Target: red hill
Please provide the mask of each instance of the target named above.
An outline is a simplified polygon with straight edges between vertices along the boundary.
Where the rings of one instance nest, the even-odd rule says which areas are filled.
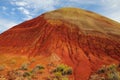
[[[0,60],[1,65],[3,62],[7,64],[7,62],[12,59],[10,58],[14,58],[20,62],[15,66],[17,66],[21,63],[21,59],[23,61],[27,59],[30,60],[31,58],[35,58],[40,61],[35,62],[37,63],[46,64],[52,62],[60,63],[64,63],[72,67],[73,69],[73,74],[74,80],[88,80],[90,74],[98,69],[103,65],[106,65],[114,63],[115,64],[119,64],[120,62],[120,23],[118,23],[102,16],[92,12],[83,10],[82,9],[72,8],[64,8],[45,13],[38,17],[28,21],[22,23],[8,30],[0,35],[0,55],[3,57],[0,57],[1,61]],[[20,55],[21,56],[28,57],[23,60],[23,58],[19,58]],[[16,59],[14,56],[18,56]],[[13,68],[12,65],[11,68]]]

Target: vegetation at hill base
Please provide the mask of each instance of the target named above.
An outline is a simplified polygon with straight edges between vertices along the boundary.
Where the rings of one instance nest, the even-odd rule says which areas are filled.
[[[94,73],[91,75],[89,80],[120,80],[120,64],[118,65],[112,64],[110,65],[106,65],[108,66],[103,65],[96,73]]]
[[[28,62],[24,63],[19,67],[16,69],[12,68],[14,69],[10,70],[7,71],[6,70],[6,68],[2,65],[0,65],[0,80],[72,80],[68,78],[72,75],[72,72],[73,74],[72,68],[65,64],[60,64],[55,66],[55,64],[51,65],[47,64],[49,65],[49,69],[47,66],[42,66],[44,65],[37,64],[32,68],[30,68],[30,65],[35,62],[30,63],[26,63]],[[6,74],[1,74],[1,71],[6,71]]]

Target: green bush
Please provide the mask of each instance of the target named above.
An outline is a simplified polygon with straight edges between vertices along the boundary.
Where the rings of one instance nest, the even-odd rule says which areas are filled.
[[[60,64],[62,65],[57,66],[57,68],[56,68],[52,71],[57,79],[60,80],[67,80],[67,77],[64,76],[67,76],[72,75],[72,68],[64,64]]]
[[[103,65],[102,68],[101,68],[96,72],[99,74],[105,73],[106,69],[105,65]]]
[[[40,65],[38,65],[34,68],[33,69],[31,72],[32,73],[34,73],[40,70],[44,69],[44,67]]]
[[[108,79],[109,80],[120,80],[120,73],[117,69],[117,65],[113,65],[115,64],[111,65],[107,67],[108,71],[107,73]]]
[[[23,65],[19,68],[22,70],[28,70],[28,68],[29,64],[27,63],[23,63],[25,64],[21,64]]]
[[[27,77],[31,76],[31,73],[29,72],[25,72],[23,75],[23,77]]]

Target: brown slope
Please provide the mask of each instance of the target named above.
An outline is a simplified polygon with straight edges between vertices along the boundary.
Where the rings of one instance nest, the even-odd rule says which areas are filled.
[[[87,11],[75,8],[63,8],[61,9],[46,13],[34,19],[27,21],[12,28],[5,32],[0,35],[0,54],[5,54],[26,55],[29,57],[39,56],[43,55],[45,56],[49,56],[54,53],[58,55],[61,60],[65,63],[73,67],[74,73],[74,80],[87,80],[92,72],[102,66],[100,65],[107,64],[116,63],[116,64],[120,63],[120,24],[116,22],[104,17],[94,13]]]

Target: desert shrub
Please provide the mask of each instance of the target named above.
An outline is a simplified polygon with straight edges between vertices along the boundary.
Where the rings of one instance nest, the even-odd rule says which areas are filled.
[[[29,72],[24,72],[23,76],[25,80],[32,80],[32,78],[33,74]]]
[[[54,73],[58,72],[62,74],[60,75],[72,75],[72,68],[66,65],[62,64],[60,65],[55,69],[53,71]]]
[[[10,70],[12,71],[8,71],[6,76],[7,80],[23,80],[24,77],[23,76],[24,72],[19,70]]]
[[[31,73],[29,72],[25,72],[23,75],[23,77],[27,77],[31,76]]]
[[[116,71],[117,69],[117,65],[113,64],[111,65],[110,65],[106,67],[108,71]]]
[[[106,69],[105,65],[103,65],[102,68],[101,68],[96,72],[99,74],[105,73]]]
[[[51,72],[54,73],[55,77],[56,80],[68,80],[68,76],[71,75],[72,75],[72,68],[64,64],[62,64],[58,66]]]
[[[57,72],[54,74],[56,79],[59,80],[60,80],[61,77],[62,79],[62,76],[60,72]]]
[[[31,72],[32,73],[34,73],[40,70],[44,69],[44,67],[40,65],[38,65],[34,68],[33,69]]]
[[[117,69],[118,66],[113,64],[114,65],[109,65],[107,68],[108,70],[107,74],[108,78],[108,80],[120,80],[120,73]]]
[[[112,65],[104,66],[100,69],[96,72],[98,73],[94,73],[93,75],[91,75],[89,80],[120,80],[120,75],[119,66],[114,64],[110,64]]]
[[[22,70],[28,70],[29,63],[26,63],[22,64],[23,65],[19,68]]]
[[[16,78],[16,71],[12,70],[10,71],[8,71],[7,76],[8,80],[15,80]]]
[[[95,75],[91,75],[89,80],[107,80],[102,76],[97,75],[99,74],[93,74]]]
[[[72,69],[69,67],[67,67],[62,73],[62,75],[72,75]]]
[[[44,67],[40,65],[38,65],[34,68],[38,68],[40,71],[40,69],[44,69]]]

